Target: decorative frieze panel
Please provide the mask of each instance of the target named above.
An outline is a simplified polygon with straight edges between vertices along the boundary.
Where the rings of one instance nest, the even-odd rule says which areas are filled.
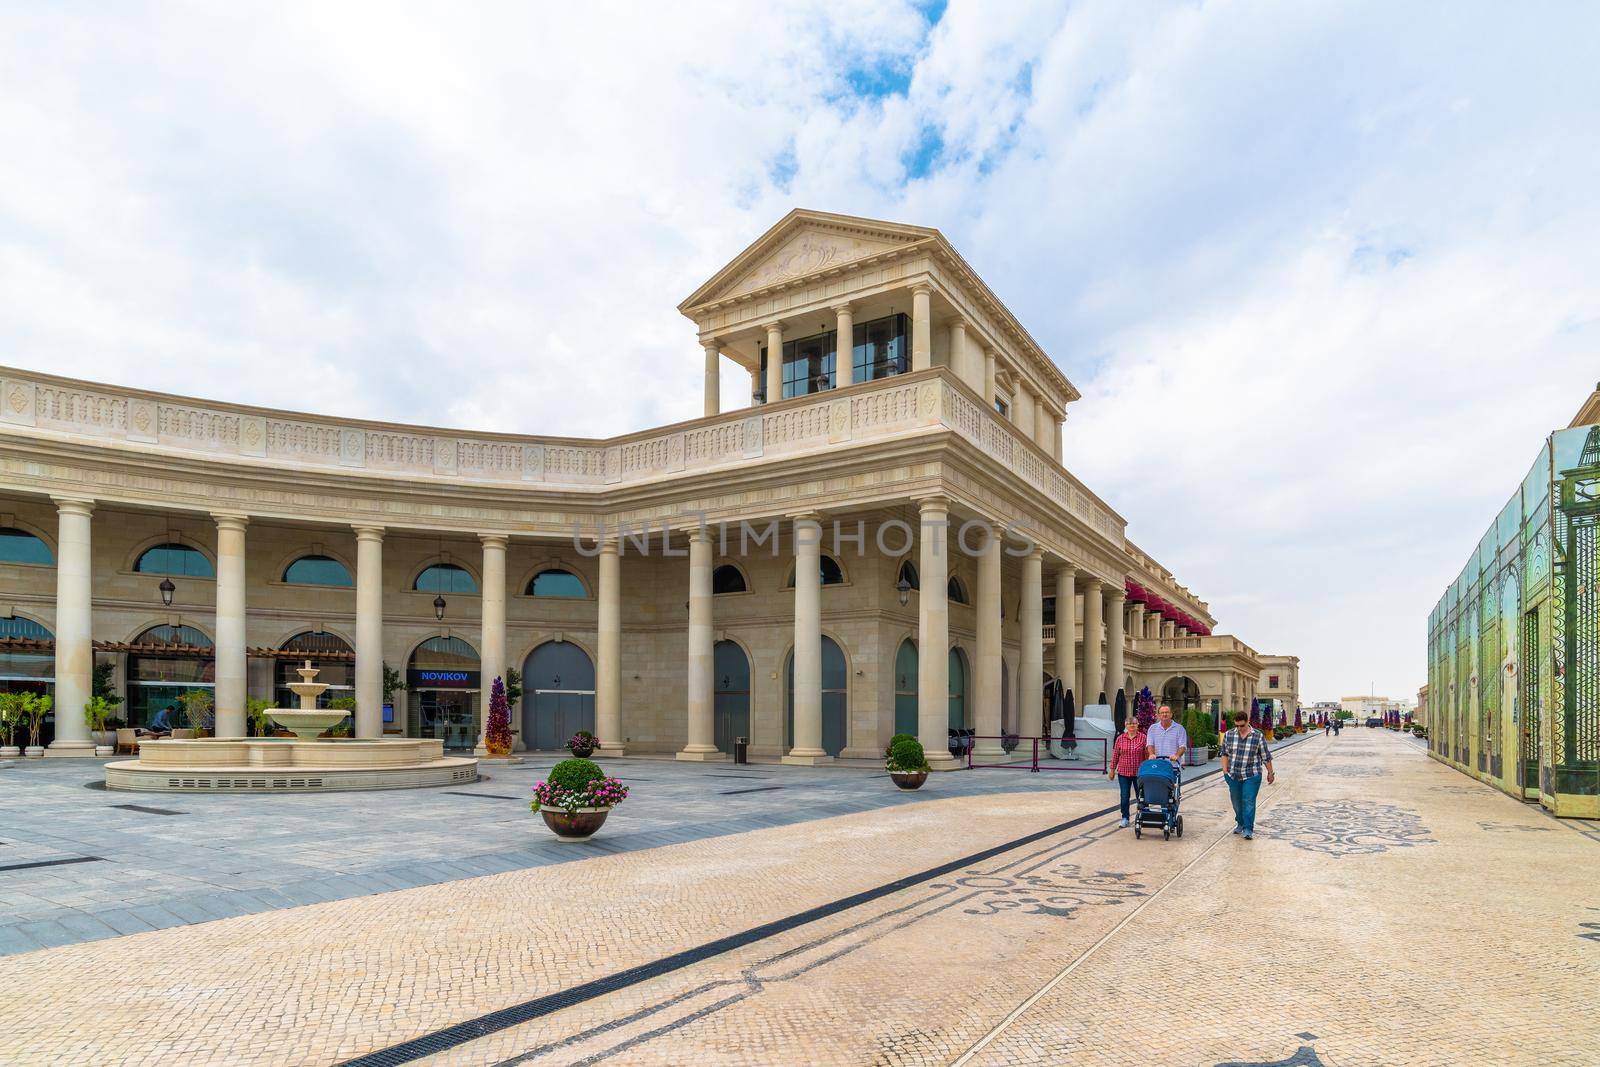
[[[33,406],[37,425],[75,428],[82,427],[87,432],[99,435],[120,433],[126,430],[128,402],[124,399],[84,390],[43,386],[36,388]],[[19,396],[14,392],[7,402],[9,408],[16,409]]]

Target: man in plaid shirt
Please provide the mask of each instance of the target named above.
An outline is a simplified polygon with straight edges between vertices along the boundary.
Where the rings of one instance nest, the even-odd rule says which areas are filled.
[[[1260,789],[1263,765],[1268,784],[1275,781],[1271,753],[1263,732],[1250,726],[1247,714],[1241,711],[1234,714],[1235,729],[1224,734],[1222,745],[1222,769],[1236,816],[1235,834],[1252,841],[1257,793]]]

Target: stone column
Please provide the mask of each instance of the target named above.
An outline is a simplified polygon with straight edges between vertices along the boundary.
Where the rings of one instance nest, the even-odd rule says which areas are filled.
[[[975,754],[984,757],[998,757],[1004,754],[998,738],[1003,729],[1002,659],[1001,546],[998,533],[991,528],[986,542],[978,555],[976,600],[976,634],[977,652],[974,675],[975,732],[982,738],[975,743]]]
[[[355,737],[362,739],[382,738],[383,730],[383,570],[382,561],[384,529],[379,526],[361,525],[354,527],[357,539],[356,610],[355,633],[355,698],[357,702],[354,726]],[[396,721],[403,721],[397,710]]]
[[[1036,402],[1034,426],[1034,442],[1046,453],[1054,456],[1054,413],[1045,403],[1042,397]]]
[[[621,666],[620,568],[619,545],[615,540],[607,540],[600,545],[598,573],[596,711],[596,731],[599,735],[600,751],[607,756],[621,756],[624,752],[624,738],[620,715]]]
[[[1054,443],[1053,454],[1058,461],[1064,465],[1064,417],[1054,421]]]
[[[821,699],[821,636],[820,611],[822,530],[818,516],[809,513],[796,516],[793,523],[795,562],[795,607],[793,666],[793,745],[782,762],[811,765],[832,761],[822,747]]]
[[[1075,654],[1076,636],[1076,590],[1075,585],[1076,567],[1069,563],[1064,563],[1057,569],[1055,588],[1056,622],[1056,639],[1054,653],[1056,675],[1066,688],[1073,691],[1075,703],[1080,709],[1083,702],[1082,695],[1077,689]]]
[[[1036,549],[1022,560],[1021,584],[1019,678],[1019,703],[1018,732],[1023,736],[1045,736],[1044,721],[1042,717],[1043,667],[1042,592],[1042,552]]]
[[[1137,640],[1145,637],[1145,608],[1143,604],[1131,604],[1129,609],[1130,615],[1129,631],[1133,639]]]
[[[997,400],[996,379],[996,361],[993,349],[985,348],[983,355],[983,395],[986,403],[992,411]]]
[[[1108,698],[1114,706],[1116,691],[1124,686],[1125,675],[1124,654],[1125,649],[1124,612],[1126,594],[1124,589],[1110,588],[1107,592],[1107,673],[1109,677],[1107,682]]]
[[[217,526],[215,636],[214,737],[240,738],[246,735],[245,703],[247,683],[245,528],[248,520],[244,515],[213,515]]]
[[[703,343],[705,355],[704,378],[704,415],[708,417],[720,414],[720,343],[714,339]]]
[[[926,497],[919,501],[920,522],[919,537],[920,561],[918,672],[918,734],[930,767],[936,770],[953,770],[961,765],[950,755],[948,745],[949,713],[949,648],[948,601],[949,501],[943,497]]]
[[[850,304],[844,303],[834,307],[836,321],[835,387],[842,388],[853,384],[853,311]]]
[[[1083,625],[1084,689],[1082,704],[1096,703],[1104,686],[1102,660],[1103,625],[1102,612],[1103,584],[1098,578],[1088,577],[1083,581],[1084,615]]]
[[[1014,391],[1012,419],[1019,433],[1031,440],[1033,439],[1035,410],[1033,394],[1026,384],[1019,380]]]
[[[771,404],[782,400],[783,330],[781,323],[774,322],[766,325],[768,356],[765,392],[766,403]]]
[[[55,683],[56,735],[45,753],[50,756],[94,756],[94,747],[83,711],[92,694],[94,657],[92,643],[92,584],[91,517],[95,502],[84,499],[54,498],[58,509],[56,618],[55,623]]]
[[[708,530],[700,525],[689,534],[688,651],[686,689],[687,744],[677,755],[678,760],[700,761],[721,759],[723,755],[714,744],[714,646],[713,633],[712,544]]]
[[[1161,636],[1161,632],[1160,628],[1161,618],[1159,614],[1153,611],[1148,613],[1145,619],[1145,625],[1144,636],[1153,639],[1157,639]]]
[[[925,370],[931,367],[931,286],[924,284],[912,286],[913,302],[912,331],[911,350],[913,371]]]
[[[494,678],[504,679],[506,667],[506,561],[507,539],[504,535],[480,534],[482,544],[481,629],[480,685],[482,694],[479,738],[474,755],[487,756],[486,735],[490,697]]]
[[[959,379],[968,384],[972,385],[972,376],[968,365],[966,323],[958,318],[951,322],[948,329],[948,366]]]
[[[1162,619],[1160,623],[1160,633],[1161,637],[1170,639],[1176,636],[1176,627],[1173,621],[1166,619]]]

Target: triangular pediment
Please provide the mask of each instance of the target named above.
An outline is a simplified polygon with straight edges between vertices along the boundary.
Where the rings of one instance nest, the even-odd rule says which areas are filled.
[[[856,217],[796,210],[758,239],[679,306],[683,309],[731,298],[833,269],[935,236],[935,230]]]

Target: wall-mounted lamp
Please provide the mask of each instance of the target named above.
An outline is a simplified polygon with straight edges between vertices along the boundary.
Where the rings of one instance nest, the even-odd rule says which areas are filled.
[[[158,587],[161,599],[164,606],[170,607],[173,602],[176,587],[169,577],[164,577]]]
[[[908,605],[911,586],[910,582],[903,573],[896,585],[900,605],[903,607]]]
[[[433,602],[433,606],[437,620],[442,621],[444,617],[447,604],[445,598],[441,595],[437,595]]]

